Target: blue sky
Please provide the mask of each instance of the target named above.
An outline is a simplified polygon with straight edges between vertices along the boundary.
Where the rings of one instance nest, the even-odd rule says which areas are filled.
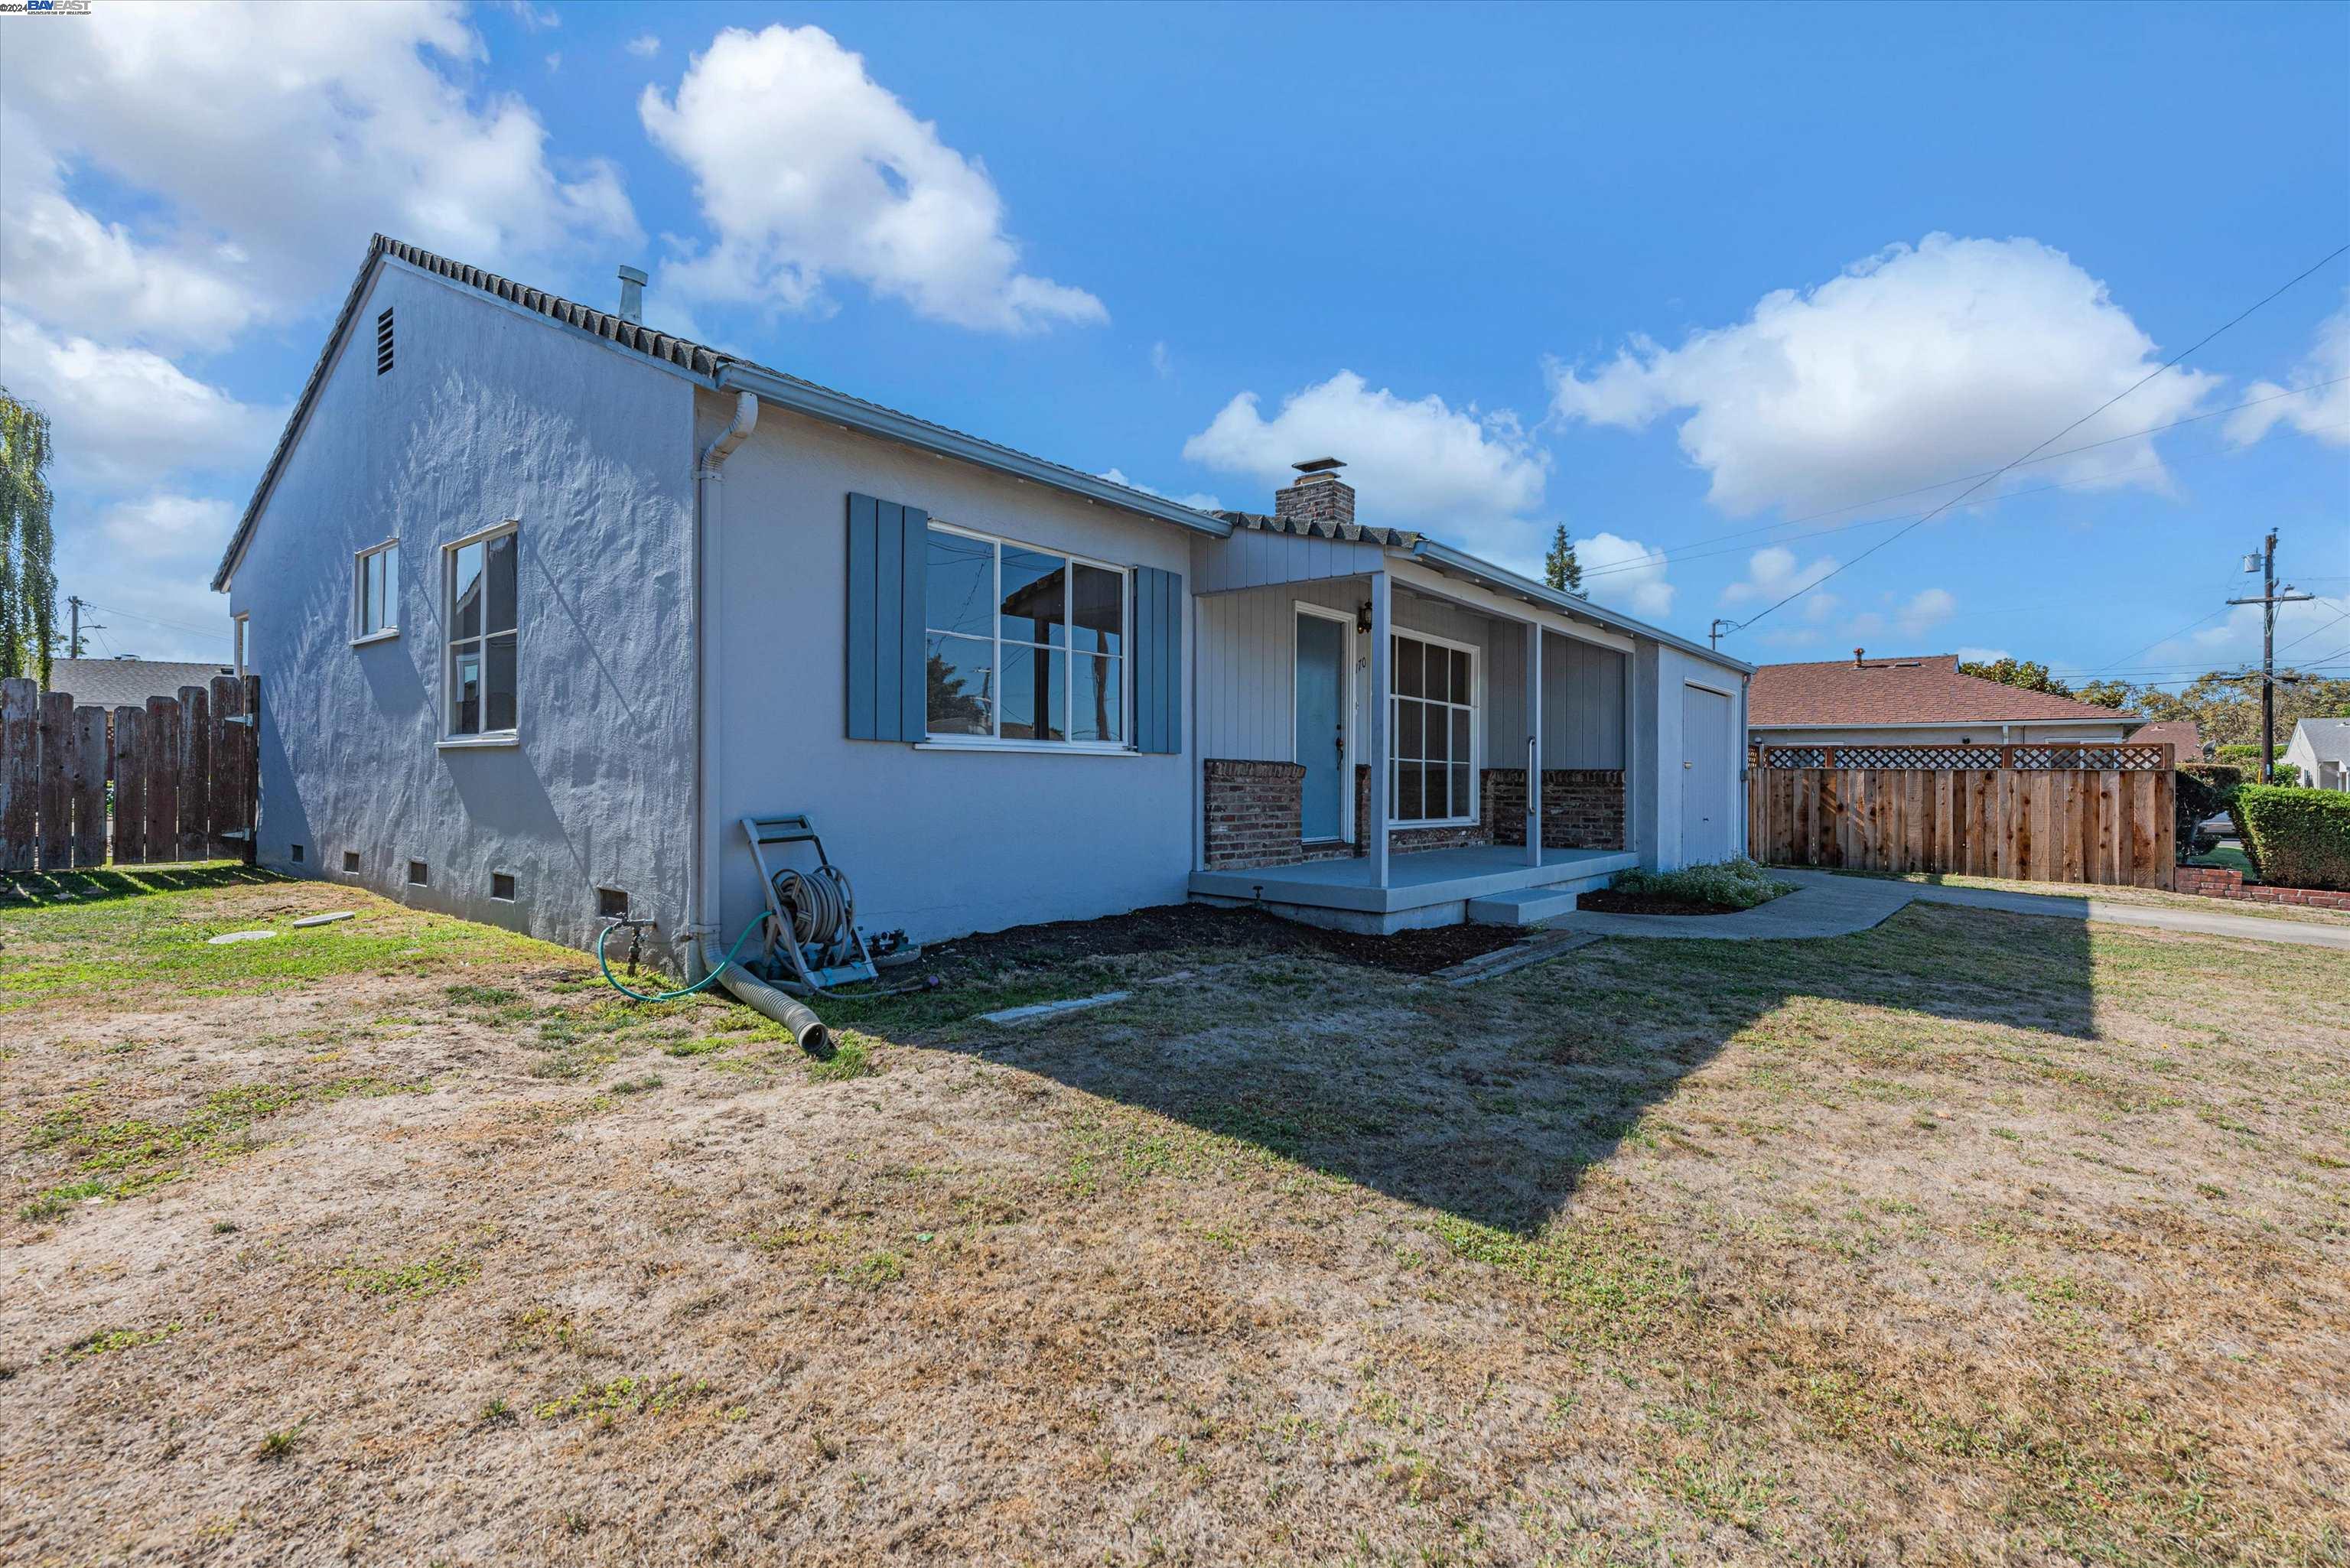
[[[622,261],[649,266],[652,318],[829,384],[1164,493],[1263,510],[1290,460],[1346,457],[1363,514],[1530,567],[1558,522],[1582,542],[1595,594],[1693,636],[1846,567],[1724,643],[1758,662],[1875,651],[2006,650],[2066,670],[2172,678],[2257,653],[2238,556],[2274,525],[2287,574],[2328,599],[2288,611],[2280,642],[2350,670],[2350,256],[2337,259],[2015,473],[1855,564],[1908,519],[2090,410],[2350,238],[2350,7],[1130,7],[578,5],[144,8],[100,0],[88,19],[9,17],[0,71],[0,379],[57,420],[62,583],[104,607],[102,651],[217,656],[225,605],[203,585],[374,228],[601,304]]]

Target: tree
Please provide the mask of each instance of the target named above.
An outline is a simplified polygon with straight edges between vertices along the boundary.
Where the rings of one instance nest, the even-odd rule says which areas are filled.
[[[2129,706],[2131,689],[2127,682],[2116,680],[2089,681],[2078,689],[2076,695],[2079,701],[2097,706],[2125,711]]]
[[[47,417],[0,389],[0,677],[32,676],[47,687],[55,623],[56,586],[53,557],[52,496],[44,473],[51,456]]]
[[[1544,580],[1551,588],[1581,596],[1583,573],[1575,549],[1565,525],[1557,524],[1544,564]]]
[[[2261,675],[2255,670],[2210,671],[2175,693],[2155,686],[2130,686],[2116,682],[2098,682],[2081,690],[2082,699],[2137,712],[2150,721],[2191,720],[2198,723],[2204,740],[2217,746],[2241,744],[2256,748],[2260,734]],[[2277,674],[2276,719],[2279,734],[2285,735],[2301,718],[2350,715],[2350,680],[2323,678],[2287,669]]]
[[[1992,662],[1961,662],[1958,667],[1961,673],[2064,698],[2072,698],[2074,693],[2069,685],[2053,677],[2045,665],[2036,661],[2019,661],[2011,657],[2003,657]]]

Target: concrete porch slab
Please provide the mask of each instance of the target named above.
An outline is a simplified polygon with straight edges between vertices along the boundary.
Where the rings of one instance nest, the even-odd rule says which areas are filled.
[[[1630,852],[1565,849],[1544,849],[1540,865],[1529,865],[1522,846],[1469,846],[1393,855],[1388,887],[1378,888],[1370,859],[1351,857],[1240,870],[1194,872],[1188,881],[1192,895],[1243,903],[1283,904],[1378,915],[1404,914],[1531,888],[1595,886],[1638,863]]]

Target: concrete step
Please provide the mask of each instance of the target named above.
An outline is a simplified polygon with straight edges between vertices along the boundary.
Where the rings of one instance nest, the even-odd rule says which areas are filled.
[[[1467,901],[1465,917],[1472,923],[1523,928],[1573,911],[1576,905],[1576,892],[1554,886],[1514,890]]]

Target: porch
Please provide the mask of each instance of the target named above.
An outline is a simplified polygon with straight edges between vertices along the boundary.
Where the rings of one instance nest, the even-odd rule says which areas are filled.
[[[1572,909],[1575,893],[1605,885],[1614,875],[1637,866],[1638,855],[1620,850],[1543,847],[1536,863],[1523,846],[1474,845],[1394,854],[1387,857],[1384,878],[1376,857],[1326,858],[1241,869],[1195,871],[1189,879],[1189,893],[1199,901],[1231,906],[1248,905],[1309,924],[1375,934],[1472,921],[1508,925],[1530,924]]]

